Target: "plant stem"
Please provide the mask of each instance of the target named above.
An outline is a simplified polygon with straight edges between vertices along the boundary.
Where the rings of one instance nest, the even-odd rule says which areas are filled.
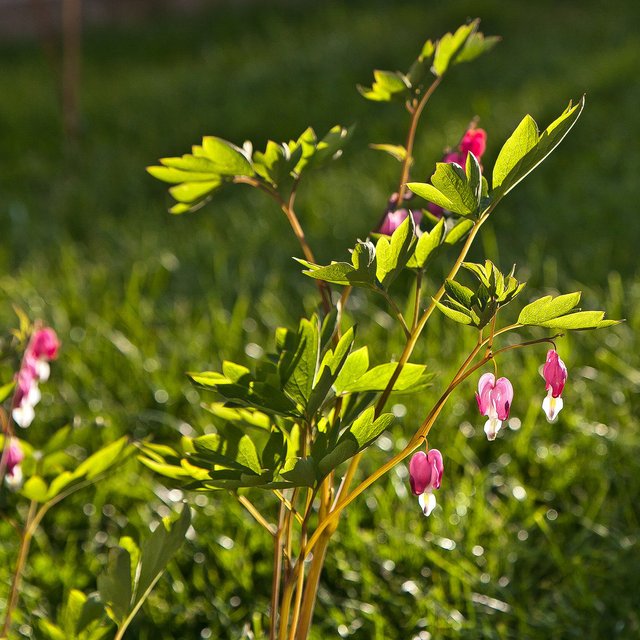
[[[288,201],[283,200],[279,193],[273,187],[258,179],[245,176],[236,176],[233,180],[234,183],[250,185],[264,192],[277,202],[287,219],[300,245],[306,260],[315,264],[315,258],[310,246],[307,241],[304,232],[297,216],[293,208],[297,183],[295,183],[290,194]],[[330,289],[327,283],[316,279],[316,285],[318,288],[321,296],[323,308],[326,314],[330,312],[332,305]]]
[[[382,289],[381,288],[380,292],[393,311],[396,317],[400,323],[407,339],[409,339],[411,335],[411,332],[401,311],[393,299],[386,290]]]
[[[265,528],[272,536],[276,536],[276,530],[275,526],[267,521],[253,504],[249,501],[247,497],[241,495],[235,494],[238,500],[259,524]]]
[[[282,574],[282,567],[283,549],[282,538],[285,514],[285,505],[281,501],[279,511],[278,526],[274,542],[274,570],[272,582],[271,608],[270,611],[270,629],[269,640],[276,640],[278,613],[279,606],[280,586]]]
[[[410,168],[413,161],[413,148],[418,124],[423,110],[431,96],[440,84],[442,77],[440,76],[434,80],[416,106],[412,109],[410,125],[405,146],[406,150],[406,155],[403,162],[398,192],[398,202],[401,203],[406,189],[406,184],[408,180]]]
[[[13,612],[17,604],[21,580],[29,550],[31,540],[35,529],[31,526],[35,518],[37,505],[36,500],[31,500],[21,541],[15,570],[13,576],[10,592],[7,602],[7,608],[5,613],[5,617],[0,636],[7,637],[10,629]]]
[[[423,271],[421,268],[416,275],[415,297],[414,304],[414,309],[412,321],[411,329],[412,333],[416,328],[419,316],[421,292],[423,276]]]
[[[306,640],[310,627],[316,600],[320,577],[324,564],[327,548],[334,531],[328,530],[321,538],[313,553],[313,557],[307,578],[301,611],[294,638],[297,640]],[[306,547],[301,550],[301,558],[306,557]]]

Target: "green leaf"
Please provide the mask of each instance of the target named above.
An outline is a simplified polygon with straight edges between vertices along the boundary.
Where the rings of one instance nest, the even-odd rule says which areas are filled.
[[[446,228],[445,225],[445,218],[441,218],[432,230],[428,233],[423,233],[421,237],[417,240],[414,250],[414,254],[406,265],[412,268],[424,268],[430,259],[435,256],[438,249],[444,241]]]
[[[482,197],[483,186],[481,169],[478,160],[473,153],[469,151],[467,155],[465,171],[466,176],[469,187],[476,201],[476,206],[479,205]]]
[[[382,90],[392,94],[403,92],[408,88],[406,80],[401,72],[395,72],[380,70],[374,70],[374,75],[375,85],[379,86]]]
[[[454,245],[461,241],[464,237],[465,238],[474,225],[473,221],[469,219],[462,219],[457,222],[454,227],[447,232],[444,243],[448,245]]]
[[[602,328],[615,325],[618,321],[604,319],[605,311],[579,311],[571,313],[546,321],[535,323],[539,326],[555,329],[574,330]]]
[[[411,84],[405,75],[399,72],[395,72],[379,70],[374,70],[374,82],[370,88],[357,85],[358,90],[365,98],[375,101],[389,101],[396,96],[400,96],[406,93]]]
[[[318,373],[306,408],[307,412],[310,416],[314,414],[324,401],[328,393],[345,363],[353,345],[355,338],[355,331],[352,326],[341,338],[336,346],[335,351],[329,349],[326,354],[318,370]]]
[[[284,391],[296,402],[306,408],[312,389],[318,365],[319,351],[319,329],[317,319],[315,317],[310,320],[303,318],[300,322],[297,337],[296,349],[294,353],[286,352],[281,356],[281,362],[279,366],[281,378],[284,384]]]
[[[314,487],[316,482],[316,466],[312,457],[309,456],[305,458],[290,458],[287,460],[284,468],[280,475],[289,482],[297,486]]]
[[[45,619],[40,619],[38,623],[40,630],[45,636],[47,640],[70,640],[68,636],[62,629],[51,622]]]
[[[211,181],[219,180],[219,175],[215,172],[203,172],[187,171],[165,166],[151,166],[147,168],[147,172],[153,177],[164,182],[175,184],[186,182],[194,182]]]
[[[428,59],[432,57],[435,51],[435,45],[429,38],[423,46],[419,57],[421,60]]]
[[[51,481],[47,494],[46,499],[49,500],[57,495],[67,486],[77,478],[74,473],[70,471],[63,471]]]
[[[454,34],[447,33],[436,43],[432,70],[436,76],[442,76],[448,69],[450,65],[454,62],[456,57],[461,51],[470,35],[477,29],[480,20],[474,20],[472,23],[459,27]]]
[[[320,480],[341,464],[354,456],[358,451],[358,445],[355,437],[347,435],[347,437],[343,438],[325,455],[321,458],[317,465],[318,473],[318,479]]]
[[[142,544],[141,549],[138,578],[133,601],[134,606],[146,599],[169,562],[181,546],[191,522],[190,508],[185,504],[180,515],[177,520],[173,522],[168,518],[164,518],[150,537]]]
[[[159,462],[155,459],[147,458],[139,455],[138,460],[147,467],[160,475],[176,480],[187,480],[192,478],[193,476],[191,472],[183,467],[171,464]],[[199,479],[208,478],[208,473],[205,471]]]
[[[474,292],[467,287],[453,280],[445,280],[444,288],[447,294],[453,299],[468,309],[471,308]]]
[[[551,296],[546,296],[535,301],[525,306],[521,311],[518,318],[518,323],[524,325],[538,325],[568,313],[572,310],[579,304],[581,296],[581,292],[573,292],[573,293],[561,295],[554,298]]]
[[[375,408],[370,406],[362,412],[350,427],[346,429],[334,447],[322,458],[318,464],[319,479],[325,476],[333,469],[370,445],[391,425],[395,418],[393,414],[382,414],[374,422]]]
[[[465,216],[470,216],[476,214],[479,204],[479,199],[468,180],[465,171],[454,163],[446,163],[438,162],[436,166],[436,170],[431,179],[431,184],[425,183],[407,183],[408,188],[417,195],[454,213]]]
[[[75,478],[83,478],[92,479],[108,470],[123,459],[125,455],[131,451],[127,437],[125,436],[107,445],[84,460],[76,469],[73,474]]]
[[[124,621],[130,611],[132,596],[131,569],[131,561],[128,551],[120,547],[115,547],[109,551],[108,567],[105,573],[99,576],[97,580],[98,591],[110,617],[118,625]]]
[[[236,459],[238,463],[259,475],[262,471],[262,469],[255,445],[248,435],[243,435],[238,442],[238,451]]]
[[[334,383],[335,392],[339,394],[344,392],[347,387],[356,383],[367,371],[369,367],[369,363],[368,348],[365,346],[349,354]]]
[[[369,148],[382,151],[392,156],[392,157],[400,162],[402,162],[406,159],[407,151],[405,147],[401,145],[397,145],[380,143],[381,144],[370,144]]]
[[[529,115],[525,117],[505,144],[499,154],[493,171],[493,189],[492,196],[494,200],[503,197],[532,171],[559,145],[578,119],[584,107],[585,96],[574,106],[570,103],[566,110],[539,135],[536,123]]]
[[[243,150],[229,142],[220,138],[213,136],[208,136],[203,138],[202,143],[202,148],[205,156],[211,160],[219,174],[227,176],[243,176],[250,177],[255,174],[251,163],[247,158]]]
[[[169,189],[170,193],[174,199],[183,204],[191,204],[203,198],[219,188],[222,183],[221,178],[211,180],[202,182],[185,182]]]
[[[459,323],[464,325],[468,325],[472,324],[472,320],[470,311],[468,314],[459,310],[454,309],[449,306],[438,301],[434,299],[433,300],[439,310],[446,316],[452,320]]]
[[[349,429],[349,433],[355,438],[358,444],[359,450],[364,449],[372,443],[388,428],[389,428],[395,419],[394,415],[389,413],[381,414],[374,422],[375,407],[370,407],[360,415]]]
[[[41,503],[46,501],[47,497],[47,485],[43,478],[33,474],[25,483],[19,493],[26,498]]]
[[[483,54],[491,50],[501,39],[499,36],[491,36],[485,37],[481,32],[476,32],[470,34],[461,50],[455,58],[455,64],[471,61]]]
[[[248,435],[244,434],[237,428],[230,428],[225,431],[225,436],[218,434],[209,434],[192,439],[191,443],[197,455],[195,457],[207,463],[219,465],[251,472],[259,475],[262,470],[254,443]]]
[[[0,403],[4,402],[12,393],[15,387],[15,383],[16,382],[12,381],[0,387]]]
[[[397,367],[397,363],[387,363],[376,366],[348,384],[342,384],[338,393],[342,394],[346,393],[350,393],[374,391],[383,391],[389,383]],[[427,365],[422,365],[407,363],[404,366],[398,378],[394,384],[393,391],[405,391],[422,381]]]
[[[302,156],[293,170],[294,175],[300,175],[303,170],[307,168],[317,167],[329,160],[337,158],[341,155],[342,150],[352,133],[354,127],[346,128],[336,124],[321,140],[317,140],[315,132],[309,127],[300,137],[297,141],[291,143],[292,148],[302,148]]]
[[[327,266],[320,266],[298,258],[296,260],[308,269],[302,272],[313,278],[337,284],[346,285],[361,286],[371,289],[377,289],[375,248],[371,242],[358,242],[352,253],[352,264],[341,262],[334,262]]]
[[[385,236],[381,236],[376,245],[376,278],[386,289],[405,266],[412,254],[412,248],[415,241],[415,226],[412,214],[408,216],[393,233],[390,239]]]
[[[513,133],[507,140],[500,151],[495,163],[493,173],[493,189],[499,187],[522,159],[528,153],[538,144],[539,138],[539,134],[537,125],[535,121],[530,115],[526,115],[517,127]]]

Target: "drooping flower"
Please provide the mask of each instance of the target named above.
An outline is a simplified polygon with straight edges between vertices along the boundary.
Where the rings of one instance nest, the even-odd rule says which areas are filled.
[[[377,230],[378,234],[391,235],[410,214],[412,215],[416,229],[416,235],[421,236],[421,231],[419,227],[423,215],[421,211],[411,211],[405,208],[397,208],[399,203],[399,197],[398,193],[394,193],[389,199],[386,212],[381,224]],[[414,195],[408,192],[403,199],[410,200]]]
[[[442,456],[439,450],[432,449],[427,452],[420,451],[414,454],[410,460],[409,467],[410,484],[412,493],[418,496],[420,506],[425,516],[430,515],[436,505],[436,499],[433,490],[440,488],[441,481],[444,469]]]
[[[464,169],[469,152],[473,153],[482,168],[481,158],[486,149],[487,134],[485,130],[472,124],[463,136],[455,150],[445,153],[441,161],[444,163],[456,163]],[[438,205],[432,203],[428,203],[428,210],[434,215],[439,218],[444,214],[444,209]]]
[[[48,379],[50,372],[49,362],[57,356],[60,344],[55,331],[47,327],[35,331],[30,340],[24,354],[20,370],[16,375],[16,389],[13,400],[12,418],[21,427],[29,427],[35,416],[34,408],[41,398],[38,384]]]
[[[512,385],[508,379],[503,377],[496,380],[494,374],[490,373],[486,373],[481,376],[478,385],[478,390],[476,397],[480,413],[489,418],[485,423],[484,430],[487,436],[488,440],[493,441],[496,437],[497,433],[500,429],[504,420],[508,419],[510,409],[513,399],[513,389]]]
[[[12,486],[17,486],[21,484],[22,480],[22,473],[20,464],[24,458],[24,454],[17,439],[11,438],[7,447],[6,458],[6,472],[5,479],[8,484]]]
[[[566,366],[555,350],[552,349],[548,351],[546,361],[543,367],[542,374],[546,383],[547,396],[543,400],[542,407],[549,422],[555,422],[559,413],[563,407],[563,401],[561,397],[568,375]]]

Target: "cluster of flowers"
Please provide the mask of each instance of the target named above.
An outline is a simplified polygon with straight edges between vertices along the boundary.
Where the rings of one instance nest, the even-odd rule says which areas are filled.
[[[455,150],[445,152],[441,162],[446,163],[455,163],[464,169],[467,157],[470,152],[480,161],[486,149],[487,134],[484,130],[472,124],[463,136]],[[401,205],[398,193],[393,193],[388,202],[384,218],[376,232],[381,234],[391,235],[410,214],[414,217],[417,235],[422,235],[419,226],[424,214],[419,210],[410,210]],[[445,210],[441,207],[432,203],[428,203],[427,208],[430,213],[439,219],[445,214]],[[410,200],[414,195],[410,193],[406,193],[402,200]]]
[[[40,328],[33,333],[24,354],[20,369],[16,375],[16,388],[12,403],[12,417],[14,422],[21,427],[26,428],[31,424],[35,416],[35,408],[41,397],[39,383],[47,380],[50,372],[49,362],[57,356],[60,344],[55,331],[50,328]],[[25,456],[19,442],[16,438],[10,437],[5,454],[6,474],[5,480],[12,485],[20,485],[22,478],[22,474],[20,465]]]
[[[496,379],[493,373],[485,373],[480,377],[476,399],[480,413],[488,418],[483,428],[489,441],[494,440],[504,421],[508,419],[513,397],[513,387],[510,381],[504,377]],[[423,513],[427,516],[435,509],[436,501],[433,491],[440,487],[444,467],[441,453],[436,449],[431,449],[426,453],[421,451],[414,454],[409,465],[410,486],[413,494],[418,496]],[[567,378],[567,368],[555,349],[550,349],[541,372],[546,384],[547,396],[543,399],[542,407],[549,422],[554,422],[563,406],[561,395]]]

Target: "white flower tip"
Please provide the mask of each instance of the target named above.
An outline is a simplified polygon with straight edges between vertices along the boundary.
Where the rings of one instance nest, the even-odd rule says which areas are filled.
[[[33,420],[35,416],[35,412],[33,406],[28,404],[23,405],[12,410],[12,417],[16,424],[23,428],[29,427]]]
[[[563,401],[561,397],[555,398],[549,393],[543,400],[542,407],[545,413],[548,422],[552,423],[556,422],[559,413],[563,407]]]
[[[20,465],[17,465],[13,470],[13,474],[5,474],[5,482],[10,489],[15,490],[21,487],[23,480],[23,474]]]
[[[434,509],[436,505],[436,500],[435,495],[431,492],[422,493],[418,498],[419,503],[424,515],[429,516]]]
[[[485,422],[484,430],[488,440],[491,441],[495,440],[498,432],[502,425],[502,421],[496,418],[491,418]]]

